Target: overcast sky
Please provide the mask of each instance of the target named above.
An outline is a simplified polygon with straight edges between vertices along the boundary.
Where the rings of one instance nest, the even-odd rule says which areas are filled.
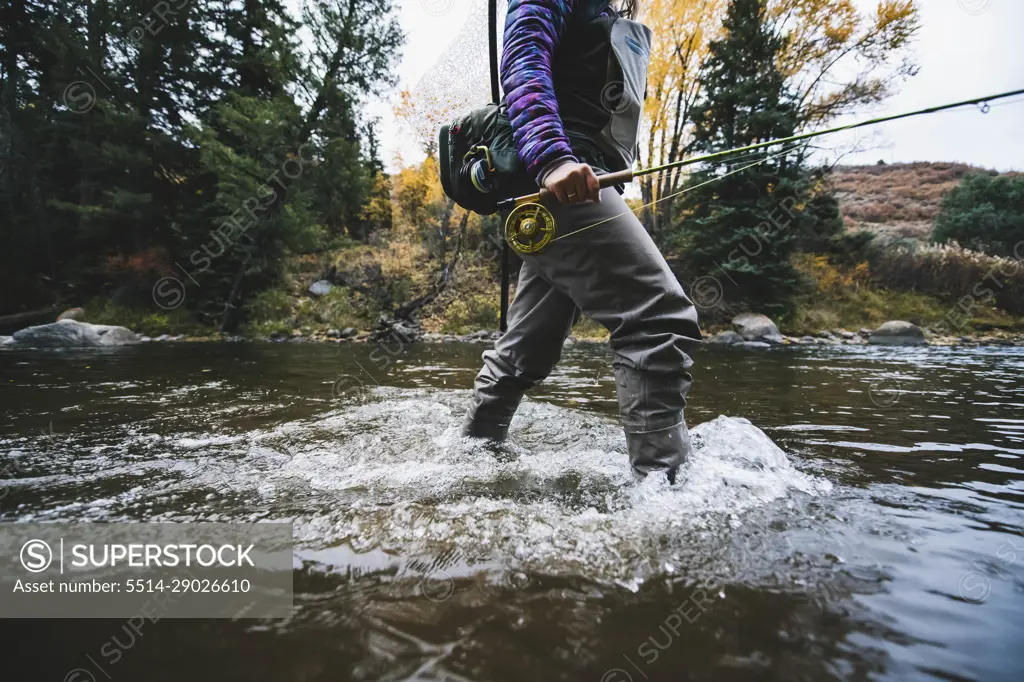
[[[852,119],[894,113],[1006,91],[1024,88],[1024,0],[918,0],[922,25],[913,49],[920,72],[901,87],[899,93],[874,110],[866,111]],[[1024,170],[1024,97],[1016,97],[1017,104],[994,105],[986,115],[973,108],[883,124],[871,135],[862,134],[861,144],[869,144],[872,149],[845,157],[843,163],[931,161],[959,161],[997,170]],[[402,25],[408,37],[399,69],[400,87],[411,87],[436,63],[468,17],[472,4],[482,0],[398,0]],[[406,164],[423,158],[414,137],[394,120],[391,110],[395,96],[389,101],[376,102],[370,109],[381,117],[382,160],[394,171],[396,152],[400,152]],[[846,135],[824,138],[823,146],[847,146],[854,140]],[[872,9],[878,0],[854,0],[866,10]]]

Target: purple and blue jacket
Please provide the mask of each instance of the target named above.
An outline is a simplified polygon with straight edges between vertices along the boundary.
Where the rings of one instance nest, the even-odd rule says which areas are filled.
[[[546,174],[563,163],[578,160],[572,150],[560,117],[552,76],[552,61],[557,47],[566,30],[571,14],[581,0],[509,0],[503,35],[503,50],[500,66],[500,76],[517,150],[528,174],[542,187]],[[600,16],[616,14],[610,5]]]

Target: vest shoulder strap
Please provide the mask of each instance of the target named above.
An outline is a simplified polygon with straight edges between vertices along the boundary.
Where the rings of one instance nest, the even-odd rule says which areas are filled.
[[[580,0],[574,9],[573,15],[572,19],[573,23],[586,23],[592,21],[610,6],[610,0]]]

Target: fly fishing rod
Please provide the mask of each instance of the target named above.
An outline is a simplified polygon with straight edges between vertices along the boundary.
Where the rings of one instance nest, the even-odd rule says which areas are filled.
[[[808,132],[680,160],[645,169],[635,170],[627,169],[597,176],[601,188],[629,182],[638,177],[704,162],[723,160],[732,160],[733,155],[765,149],[776,145],[792,143],[826,135],[916,116],[924,115],[972,105],[980,105],[983,113],[988,113],[989,102],[1024,94],[1024,89],[1012,91],[893,115],[884,116],[850,124],[822,130]],[[498,204],[500,210],[507,215],[504,232],[506,242],[520,254],[532,254],[541,252],[555,239],[556,225],[551,211],[541,202],[558,200],[549,189],[543,188],[537,193],[504,200]],[[774,155],[743,168],[749,168],[779,155]]]

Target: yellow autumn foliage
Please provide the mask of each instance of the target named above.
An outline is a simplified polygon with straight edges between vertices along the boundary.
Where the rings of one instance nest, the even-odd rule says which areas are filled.
[[[853,0],[769,0],[769,16],[787,42],[779,58],[779,67],[798,100],[805,126],[813,128],[835,117],[883,100],[902,79],[915,72],[906,52],[919,26],[918,8],[915,0],[880,0],[873,12],[859,12]],[[649,67],[639,164],[645,168],[677,161],[689,155],[692,139],[691,110],[702,94],[698,77],[707,57],[710,43],[721,36],[721,22],[727,0],[650,0],[644,3],[643,21],[655,32]],[[684,169],[643,177],[640,182],[644,204],[655,202],[678,191],[686,177]],[[655,233],[659,229],[657,212],[649,209],[642,214],[645,222]]]

